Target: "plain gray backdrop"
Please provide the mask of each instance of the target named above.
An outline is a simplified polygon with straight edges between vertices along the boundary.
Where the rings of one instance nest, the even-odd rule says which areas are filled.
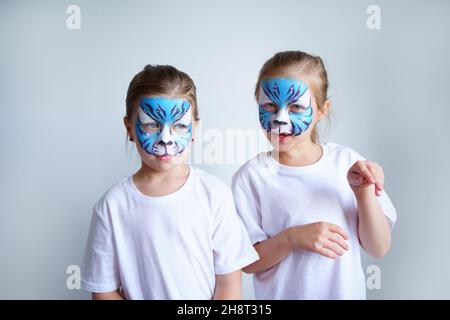
[[[0,298],[80,299],[89,298],[87,292],[66,289],[66,267],[81,264],[92,206],[108,188],[122,178],[131,175],[140,165],[135,152],[126,146],[122,119],[125,109],[124,99],[129,81],[146,64],[171,64],[190,74],[197,85],[200,115],[205,129],[259,128],[253,90],[259,69],[274,53],[284,50],[302,50],[319,55],[324,59],[329,75],[333,115],[328,132],[320,139],[349,146],[383,166],[386,174],[386,189],[397,209],[399,218],[393,234],[392,251],[381,261],[364,256],[364,268],[375,263],[381,268],[381,289],[368,291],[368,298],[450,298],[449,199],[449,151],[450,92],[449,88],[450,52],[448,37],[450,29],[450,1],[444,1],[197,1],[0,1],[0,102],[1,108],[0,273]],[[242,163],[199,166],[230,183],[231,176]],[[67,8],[72,3],[81,8],[81,30],[69,30],[66,26]],[[368,5],[379,5],[381,12],[381,30],[369,30],[366,25]],[[244,276],[245,298],[253,298],[251,276]]]

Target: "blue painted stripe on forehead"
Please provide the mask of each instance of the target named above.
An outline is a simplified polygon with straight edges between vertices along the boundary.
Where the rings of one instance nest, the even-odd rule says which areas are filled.
[[[160,123],[172,123],[182,118],[185,113],[190,109],[190,103],[185,99],[169,99],[162,97],[145,97],[140,100],[140,106],[145,113],[156,121]]]
[[[262,81],[261,86],[262,89],[269,99],[280,107],[293,103],[296,101],[307,91],[308,87],[305,83],[299,80],[290,78],[267,78]]]

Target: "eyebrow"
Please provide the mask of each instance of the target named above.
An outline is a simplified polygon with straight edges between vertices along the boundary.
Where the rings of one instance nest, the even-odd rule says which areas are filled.
[[[158,123],[158,122],[147,114],[141,108],[138,113],[137,120],[142,124],[148,124],[154,122]],[[141,114],[143,114],[144,119],[141,120]]]
[[[192,112],[189,110],[187,110],[181,117],[173,121],[174,124],[179,122],[183,120],[183,124],[187,124],[185,123],[186,121],[188,125],[190,123],[192,123],[192,113],[190,117],[188,114],[188,112]],[[186,117],[189,117],[189,119],[186,119]]]

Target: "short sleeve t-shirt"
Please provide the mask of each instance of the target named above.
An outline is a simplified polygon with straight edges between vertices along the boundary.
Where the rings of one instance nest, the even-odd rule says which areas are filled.
[[[320,255],[316,253],[296,249],[277,265],[254,276],[255,295],[257,299],[366,299],[365,280],[361,264],[359,239],[357,226],[358,216],[356,200],[346,178],[348,170],[355,162],[364,158],[350,148],[331,143],[321,145],[324,153],[316,163],[307,166],[295,167],[282,165],[272,158],[270,152],[262,152],[242,166],[234,176],[232,187],[237,210],[243,221],[253,244],[263,241],[290,227],[323,221],[335,224],[343,228],[349,235],[349,250],[335,260]],[[396,211],[387,194],[383,191],[380,197],[377,198],[392,229],[396,219]]]
[[[93,292],[111,292],[121,287],[127,299],[212,299],[215,287],[215,275],[231,273],[257,260],[258,256],[250,242],[242,222],[236,213],[231,191],[224,182],[200,169],[190,166],[190,173],[184,185],[175,192],[165,196],[153,197],[142,194],[135,186],[131,177],[122,180],[108,191],[94,207],[86,249],[81,282],[83,289]]]

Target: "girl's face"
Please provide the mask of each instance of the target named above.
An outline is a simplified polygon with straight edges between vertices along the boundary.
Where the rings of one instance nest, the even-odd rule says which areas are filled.
[[[296,77],[291,75],[287,76],[276,76],[263,78],[260,85],[258,97],[259,113],[259,119],[262,127],[275,150],[282,152],[290,150],[298,144],[306,140],[311,140],[311,132],[318,120],[324,116],[323,112],[318,110],[314,96],[306,82]]]
[[[193,134],[192,109],[191,105],[187,99],[179,97],[174,98],[163,96],[143,96],[139,102],[137,116],[129,134],[131,134],[137,146],[137,148],[143,162],[154,169],[163,170],[171,169],[176,165],[182,163],[186,157]]]

